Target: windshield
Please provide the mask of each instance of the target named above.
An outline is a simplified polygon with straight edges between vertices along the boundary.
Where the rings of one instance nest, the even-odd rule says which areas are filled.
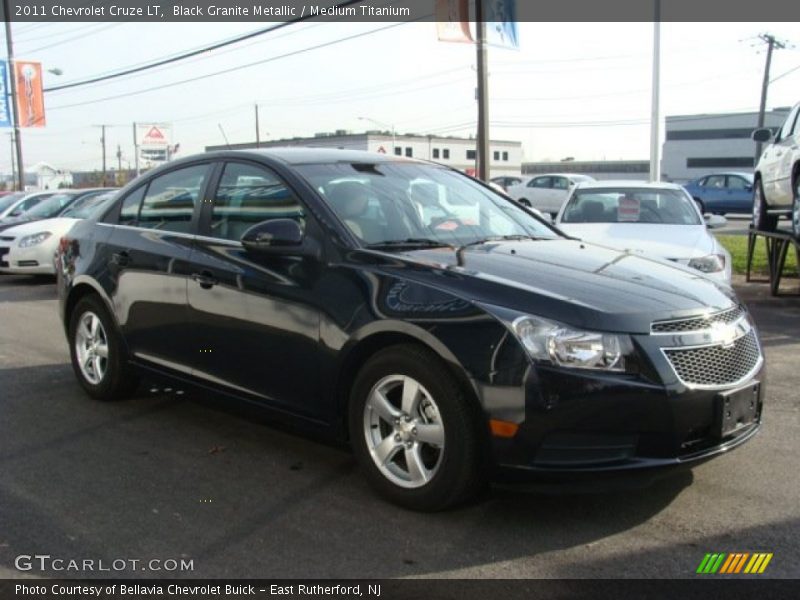
[[[114,198],[116,194],[115,192],[108,192],[103,194],[85,196],[68,207],[60,216],[65,217],[79,219],[84,219],[91,218]]]
[[[1,198],[0,199],[0,212],[1,212],[9,208],[21,198],[25,195],[21,192],[14,192],[16,193],[9,194]]]
[[[561,223],[637,223],[687,225],[701,225],[702,222],[692,199],[680,190],[673,189],[623,188],[577,190],[569,200],[561,218]]]
[[[325,199],[349,229],[367,245],[378,245],[394,242],[455,246],[508,237],[530,237],[554,239],[560,237],[555,231],[504,197],[453,171],[431,165],[387,163],[376,164],[348,163],[301,165],[297,169]]]
[[[76,199],[77,195],[73,194],[56,194],[41,202],[25,213],[25,217],[30,217],[34,219],[44,219],[53,217],[57,215],[68,205]]]

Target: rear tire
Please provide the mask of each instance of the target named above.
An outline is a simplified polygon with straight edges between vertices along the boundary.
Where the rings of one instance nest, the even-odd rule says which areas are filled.
[[[138,386],[139,378],[133,366],[129,364],[124,344],[113,320],[101,299],[95,295],[89,295],[79,300],[70,316],[68,335],[72,367],[79,382],[86,392],[93,398],[104,401],[124,399],[132,395]]]
[[[778,215],[771,215],[767,213],[768,207],[764,196],[762,183],[760,179],[756,179],[753,188],[754,192],[753,207],[753,228],[758,231],[773,232],[777,229]]]
[[[354,381],[349,408],[349,427],[352,447],[370,484],[388,500],[404,507],[421,511],[438,511],[465,501],[474,496],[487,484],[487,435],[482,414],[474,400],[463,391],[447,368],[433,352],[421,346],[404,344],[387,348],[377,353],[363,367]]]

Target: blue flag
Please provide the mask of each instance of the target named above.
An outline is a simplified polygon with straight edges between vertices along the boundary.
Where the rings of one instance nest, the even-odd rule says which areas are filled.
[[[5,60],[0,60],[0,127],[11,127],[12,125],[9,112],[9,103],[11,100],[8,92],[7,63]]]

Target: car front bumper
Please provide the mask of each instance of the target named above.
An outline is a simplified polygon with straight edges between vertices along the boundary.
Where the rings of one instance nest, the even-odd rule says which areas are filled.
[[[507,386],[489,386],[482,389],[482,400],[491,418],[515,422],[518,427],[513,437],[492,437],[492,444],[497,481],[526,481],[532,479],[578,479],[590,476],[640,472],[695,465],[727,452],[747,442],[759,431],[765,390],[763,361],[756,372],[734,386],[706,389],[692,388],[678,381],[658,385],[639,376],[599,374],[564,369],[521,367],[524,373],[497,374],[499,379],[520,380],[524,382],[514,395]],[[732,428],[725,416],[732,396],[742,407],[741,420]],[[516,400],[524,402],[524,411],[513,410]],[[733,420],[739,414],[734,409]]]
[[[0,273],[13,274],[38,274],[55,275],[54,256],[54,246],[46,241],[41,244],[27,248],[19,248],[15,240],[10,246],[8,242],[0,243]]]

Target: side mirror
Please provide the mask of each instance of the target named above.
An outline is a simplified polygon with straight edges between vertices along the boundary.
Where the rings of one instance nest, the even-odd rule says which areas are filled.
[[[745,187],[746,191],[751,192],[753,191],[753,185],[751,184],[749,184]]]
[[[241,237],[241,242],[246,250],[259,253],[286,254],[303,254],[304,244],[304,236],[301,227],[294,219],[275,219],[259,223],[249,228]]]
[[[721,215],[717,215],[706,213],[704,217],[706,224],[709,229],[714,229],[724,227],[727,223],[727,219]]]
[[[761,128],[753,131],[751,136],[754,141],[763,143],[771,140],[773,136],[772,131],[768,128]]]

